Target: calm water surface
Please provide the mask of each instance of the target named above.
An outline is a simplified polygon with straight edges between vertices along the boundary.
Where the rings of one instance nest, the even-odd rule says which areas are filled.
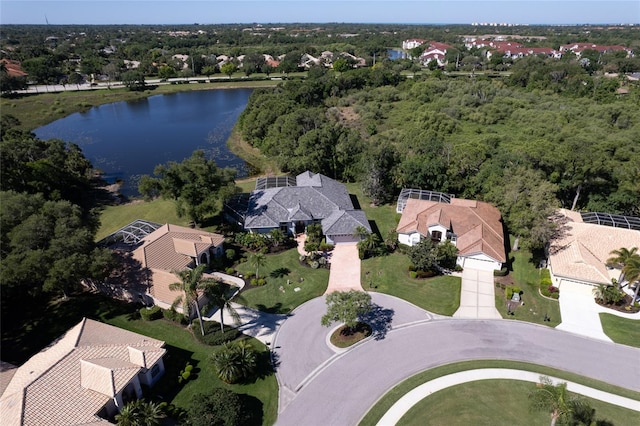
[[[238,176],[246,176],[247,164],[228,150],[226,142],[235,123],[248,102],[252,89],[226,89],[186,92],[154,96],[136,102],[121,102],[103,105],[84,113],[76,113],[37,129],[33,132],[41,139],[57,138],[78,144],[94,167],[103,171],[107,181],[124,180],[123,195],[138,195],[137,184],[141,175],[152,174],[155,166],[170,161],[181,161],[197,149],[201,149],[221,167],[232,167],[238,170]]]

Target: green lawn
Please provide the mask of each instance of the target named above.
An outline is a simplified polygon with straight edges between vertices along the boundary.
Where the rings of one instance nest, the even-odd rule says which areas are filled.
[[[559,304],[558,300],[550,300],[540,295],[539,290],[539,282],[540,278],[539,271],[531,261],[531,253],[523,248],[509,254],[514,260],[512,264],[512,270],[509,275],[515,285],[519,286],[524,293],[522,295],[522,300],[525,304],[517,308],[513,316],[507,314],[506,298],[503,289],[496,287],[495,292],[496,308],[504,318],[530,322],[554,327],[560,324],[561,320]],[[544,314],[549,315],[550,321],[544,321]]]
[[[348,192],[356,197],[360,205],[360,207],[365,213],[369,221],[375,223],[372,227],[374,231],[378,230],[382,239],[386,238],[389,232],[396,229],[400,216],[401,215],[395,212],[396,204],[389,204],[378,206],[371,205],[371,200],[363,194],[360,183],[347,183],[346,185]]]
[[[543,411],[530,411],[528,395],[535,388],[535,384],[523,381],[509,380],[483,380],[463,384],[444,389],[433,394],[424,399],[410,409],[397,424],[401,426],[434,425],[476,425],[507,426],[519,424],[524,425],[547,425],[550,421],[550,414]],[[638,418],[638,413],[632,410],[619,407],[589,398],[584,398],[596,411],[596,417],[600,419],[607,419],[618,425],[626,425],[635,423]]]
[[[600,318],[604,333],[614,341],[614,342],[640,348],[640,320],[628,319],[605,313],[600,313]]]
[[[439,276],[427,279],[413,279],[409,277],[408,272],[410,262],[407,256],[399,253],[394,253],[390,255],[368,259],[362,261],[362,284],[364,289],[377,291],[395,296],[408,301],[426,310],[443,315],[453,315],[458,308],[460,303],[461,279],[453,276]]]
[[[277,412],[278,386],[276,379],[273,374],[260,378],[253,383],[245,385],[227,385],[218,379],[208,359],[215,348],[200,343],[183,327],[162,319],[154,321],[132,320],[126,315],[121,315],[107,320],[108,323],[122,328],[165,341],[167,345],[168,354],[165,358],[166,374],[152,391],[182,408],[188,408],[194,396],[201,393],[207,393],[213,388],[222,387],[230,389],[237,393],[249,395],[254,397],[261,402],[263,414],[263,425],[270,425],[276,422]],[[177,387],[177,378],[181,369],[183,369],[187,362],[192,364],[196,373],[196,378],[188,381],[182,388]],[[256,348],[264,352],[268,349],[256,339],[251,339],[251,344]]]
[[[552,376],[582,384],[603,391],[634,399],[640,399],[640,393],[574,374],[540,365],[511,361],[489,360],[476,360],[445,365],[424,371],[409,378],[388,391],[370,410],[363,418],[359,424],[361,426],[374,426],[394,403],[411,390],[422,384],[439,377],[462,371],[481,368],[508,368],[534,372],[544,375]],[[446,420],[436,424],[449,424],[457,417],[450,413],[457,413],[457,411],[449,411]],[[473,400],[457,398],[455,396],[451,399],[462,404],[474,404]],[[502,413],[503,409],[499,408],[487,418],[492,420],[498,418],[495,413]],[[510,424],[533,424],[525,422],[513,422]],[[598,410],[601,416],[605,416],[605,411]],[[481,423],[467,422],[466,424],[483,424]],[[615,424],[629,424],[627,421]]]
[[[255,287],[242,293],[247,302],[248,306],[254,307],[265,312],[280,313],[289,313],[298,306],[307,301],[324,294],[328,285],[329,273],[328,269],[313,269],[300,265],[298,259],[299,255],[296,249],[291,249],[281,253],[266,256],[266,264],[259,269],[260,276],[267,276],[267,283],[261,287]],[[255,268],[245,262],[238,265],[236,268],[240,273],[255,272]],[[279,271],[283,276],[277,276]],[[294,291],[297,287],[300,291]]]
[[[96,236],[96,242],[137,219],[141,219],[163,224],[168,223],[185,226],[190,222],[187,217],[179,218],[177,216],[174,202],[170,200],[157,199],[155,200],[146,202],[141,200],[121,205],[110,206],[106,206],[101,213],[100,220],[101,224]]]

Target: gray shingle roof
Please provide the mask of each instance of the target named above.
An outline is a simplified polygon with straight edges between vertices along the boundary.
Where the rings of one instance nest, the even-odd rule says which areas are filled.
[[[332,179],[320,174],[316,174],[306,171],[296,177],[296,186],[273,188],[253,191],[250,197],[245,222],[245,229],[274,228],[281,224],[299,220],[307,221],[312,220],[322,220],[323,231],[326,235],[349,234],[358,226],[363,226],[371,231],[364,212],[354,209],[349,195],[344,185]]]

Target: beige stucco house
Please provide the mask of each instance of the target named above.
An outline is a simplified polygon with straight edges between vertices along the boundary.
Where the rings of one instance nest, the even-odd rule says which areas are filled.
[[[164,342],[96,321],[85,318],[51,345],[32,357],[20,367],[11,371],[12,375],[0,397],[0,422],[3,426],[24,425],[44,426],[110,424],[106,419],[112,418],[129,401],[142,398],[141,385],[153,386],[164,373],[163,357],[166,352]]]
[[[426,200],[414,198],[407,199],[402,211],[402,215],[396,230],[398,234],[399,243],[411,246],[418,244],[422,238],[429,238],[437,242],[443,242],[448,240],[459,249],[457,264],[462,267],[485,270],[499,270],[507,260],[506,258],[503,225],[500,212],[493,206],[487,203],[478,201],[447,197],[445,202]]]

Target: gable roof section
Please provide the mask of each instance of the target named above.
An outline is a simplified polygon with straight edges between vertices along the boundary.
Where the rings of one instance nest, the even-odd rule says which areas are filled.
[[[275,228],[281,224],[299,220],[303,221],[318,220],[322,221],[324,235],[332,235],[333,229],[344,231],[349,221],[370,229],[364,213],[358,210],[354,210],[352,201],[344,185],[321,174],[316,174],[306,171],[296,176],[296,186],[289,186],[256,190],[252,192],[249,201],[244,225],[246,229]],[[354,229],[350,229],[340,234],[352,233]],[[341,224],[336,228],[336,221]]]
[[[2,424],[47,425],[73,425],[106,423],[96,415],[116,393],[120,392],[142,368],[137,360],[131,359],[130,348],[144,352],[144,358],[159,360],[165,353],[164,342],[85,318],[50,346],[32,357],[16,371],[11,381],[0,398],[0,417]]]
[[[142,263],[143,267],[166,270],[183,269],[191,263],[192,257],[196,257],[207,250],[212,246],[216,247],[224,242],[224,236],[202,230],[169,224],[165,224],[147,236],[142,241],[142,245],[135,249],[134,257]]]
[[[551,269],[554,275],[596,284],[600,283],[607,284],[611,282],[611,275],[606,266],[606,260],[611,257],[611,251],[626,247],[640,247],[640,231],[582,222],[582,218],[579,213],[562,209],[558,212],[565,218],[560,230],[561,236],[551,241],[549,252],[549,261]]]
[[[397,228],[397,233],[410,234],[416,232],[426,237],[430,226],[440,225],[450,230],[457,236],[456,244],[460,255],[469,256],[482,253],[500,262],[506,262],[506,256],[504,248],[504,237],[500,213],[494,206],[480,201],[452,198],[450,204],[434,201],[414,199],[408,199]]]
[[[365,228],[368,232],[372,232],[371,228],[364,212],[360,210],[352,210],[346,211],[336,210],[328,217],[322,220],[323,231],[325,235],[351,235],[357,227],[361,226]]]

